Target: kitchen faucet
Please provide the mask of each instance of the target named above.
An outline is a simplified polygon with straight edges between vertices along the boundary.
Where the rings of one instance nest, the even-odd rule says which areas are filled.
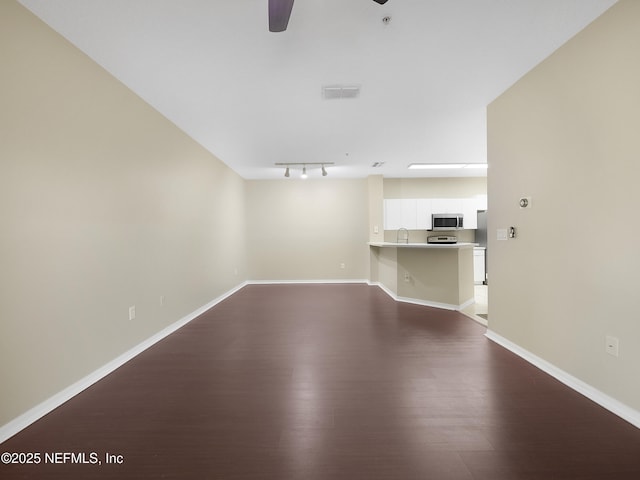
[[[409,242],[409,233],[407,229],[405,228],[400,228],[397,230],[397,234],[396,243],[404,243],[408,244]]]

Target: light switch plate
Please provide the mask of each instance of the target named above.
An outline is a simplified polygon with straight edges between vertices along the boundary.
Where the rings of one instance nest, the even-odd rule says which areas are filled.
[[[506,241],[508,238],[508,229],[497,229],[497,240],[502,241]]]

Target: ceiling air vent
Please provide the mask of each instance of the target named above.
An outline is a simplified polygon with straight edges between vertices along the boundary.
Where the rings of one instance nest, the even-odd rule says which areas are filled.
[[[322,95],[324,99],[329,100],[333,99],[337,99],[358,98],[360,91],[360,85],[327,85],[322,87]]]

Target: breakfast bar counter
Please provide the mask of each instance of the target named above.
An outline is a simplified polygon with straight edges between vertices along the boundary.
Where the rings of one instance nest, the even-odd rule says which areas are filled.
[[[461,310],[474,303],[473,251],[474,243],[455,243],[447,244],[370,242],[371,282],[377,284],[396,300],[454,310]]]

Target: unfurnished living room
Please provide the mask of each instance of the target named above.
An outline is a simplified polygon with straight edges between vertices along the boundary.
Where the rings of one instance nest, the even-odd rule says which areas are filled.
[[[640,261],[635,241],[640,235],[633,198],[640,172],[640,2],[631,0],[246,0],[0,0],[0,479],[166,479],[579,480],[640,479],[640,323],[635,305]]]

